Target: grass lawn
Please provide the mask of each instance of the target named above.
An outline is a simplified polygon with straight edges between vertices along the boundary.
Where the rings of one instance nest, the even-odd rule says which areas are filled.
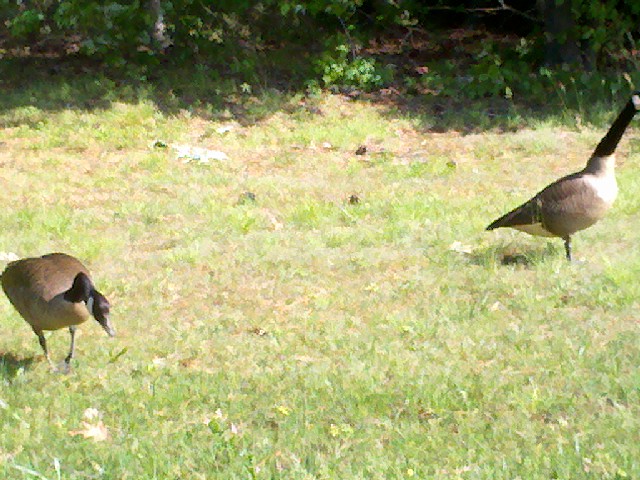
[[[0,478],[49,479],[377,478],[550,479],[640,478],[640,398],[638,305],[640,297],[640,140],[633,122],[619,148],[619,199],[606,219],[574,237],[574,256],[586,262],[567,264],[561,240],[535,238],[510,230],[484,232],[485,225],[556,178],[581,168],[627,98],[596,112],[597,122],[568,122],[573,112],[531,117],[513,108],[496,120],[480,105],[469,105],[461,118],[445,112],[444,128],[434,129],[434,117],[384,102],[353,100],[337,95],[309,98],[274,93],[242,94],[183,105],[170,92],[114,84],[104,78],[68,78],[17,85],[0,96],[0,250],[27,257],[59,250],[75,255],[91,269],[98,288],[110,299],[117,337],[110,340],[93,320],[80,327],[72,374],[51,373],[33,333],[4,297],[0,298]],[[204,161],[176,157],[180,144],[224,152],[228,159]],[[48,336],[53,360],[61,361],[67,353],[69,334],[63,330]],[[465,122],[481,128],[457,128]]]

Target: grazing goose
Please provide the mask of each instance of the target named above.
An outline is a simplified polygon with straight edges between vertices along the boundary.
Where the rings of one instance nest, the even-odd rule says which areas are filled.
[[[561,237],[564,241],[567,259],[571,262],[571,235],[578,231],[588,228],[602,218],[611,207],[617,195],[618,190],[615,175],[615,150],[622,136],[633,117],[640,108],[640,92],[634,92],[631,98],[598,145],[583,170],[561,178],[547,186],[528,201],[494,221],[485,229],[490,230],[502,227],[510,227],[536,236]]]
[[[12,304],[25,321],[29,323],[38,338],[47,360],[51,364],[43,331],[68,327],[71,335],[70,351],[65,360],[67,369],[74,355],[76,326],[85,321],[92,315],[111,337],[116,334],[109,321],[109,302],[93,285],[87,269],[74,257],[61,253],[52,253],[41,257],[21,259],[8,264],[1,277],[2,288]]]

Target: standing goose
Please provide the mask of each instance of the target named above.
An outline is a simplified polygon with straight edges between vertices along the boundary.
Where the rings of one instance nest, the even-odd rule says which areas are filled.
[[[65,360],[67,369],[74,355],[76,326],[85,321],[92,315],[111,337],[116,334],[109,321],[109,313],[110,305],[107,299],[95,289],[87,270],[79,260],[64,253],[52,253],[41,257],[21,259],[8,264],[1,277],[2,288],[12,304],[25,321],[29,323],[38,338],[47,360],[51,364],[43,331],[68,327],[71,337],[70,351]]]
[[[494,221],[485,229],[490,230],[502,227],[510,227],[533,235],[563,238],[567,259],[571,262],[571,235],[578,231],[588,228],[602,218],[611,207],[617,195],[618,190],[615,175],[615,150],[622,136],[633,117],[640,108],[640,91],[636,91],[597,146],[583,170],[564,177],[550,184],[528,201]]]

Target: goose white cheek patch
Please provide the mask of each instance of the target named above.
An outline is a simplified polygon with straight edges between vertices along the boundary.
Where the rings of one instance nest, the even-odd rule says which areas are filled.
[[[86,303],[87,308],[90,314],[93,315],[93,311],[94,299],[91,295],[87,300]]]

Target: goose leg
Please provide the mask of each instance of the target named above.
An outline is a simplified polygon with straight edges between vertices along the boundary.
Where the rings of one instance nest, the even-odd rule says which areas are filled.
[[[68,355],[65,359],[65,362],[68,366],[74,355],[75,345],[75,339],[76,327],[77,326],[73,325],[69,327],[69,330],[71,338],[70,350]]]
[[[564,240],[564,244],[566,253],[566,257],[568,261],[572,262],[571,247],[571,240],[570,236],[567,236],[563,238]]]
[[[42,331],[35,331],[34,329],[34,331],[38,338],[40,346],[41,346],[44,352],[46,359],[51,367],[53,367],[53,365],[49,356],[45,338]]]

